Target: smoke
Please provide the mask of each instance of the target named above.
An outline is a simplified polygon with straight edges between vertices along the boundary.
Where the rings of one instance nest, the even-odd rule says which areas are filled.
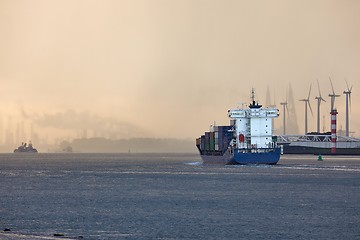
[[[94,137],[103,137],[115,139],[137,137],[144,136],[145,131],[134,125],[130,123],[111,117],[101,117],[96,114],[84,111],[82,112],[78,112],[72,109],[69,109],[63,112],[58,112],[51,114],[47,113],[39,116],[34,113],[32,121],[36,124],[42,127],[59,129],[64,130],[74,130],[92,132]],[[31,116],[23,111],[24,112],[23,116]]]
[[[359,89],[360,49],[360,16],[358,12],[360,1],[310,0],[300,1],[268,0],[252,1],[225,1],[209,0],[192,1],[136,0],[79,1],[43,0],[25,1],[3,0],[0,4],[0,74],[1,112],[4,117],[14,113],[13,104],[19,101],[24,103],[29,115],[21,114],[28,119],[34,119],[39,125],[57,128],[56,132],[46,128],[39,136],[50,134],[55,137],[73,133],[61,129],[93,131],[94,135],[136,136],[144,133],[140,126],[152,132],[152,137],[195,137],[214,121],[227,123],[226,109],[241,101],[248,102],[249,88],[256,87],[258,100],[263,104],[265,95],[264,86],[269,85],[278,102],[285,99],[286,87],[290,82],[294,90],[294,108],[296,105],[298,126],[288,126],[288,130],[299,128],[303,133],[304,117],[303,103],[298,100],[307,95],[309,85],[318,78],[324,95],[331,92],[328,77],[332,78],[336,93],[345,88],[344,77],[354,86],[354,92]],[[360,124],[358,120],[360,97],[354,93],[352,100],[352,118],[350,122],[351,129],[360,133]],[[345,109],[345,97],[335,99],[339,114],[338,122],[344,125]],[[322,114],[325,118],[326,131],[330,128],[329,101],[322,104]],[[316,130],[316,118],[308,114],[309,131]],[[281,124],[281,117],[275,121],[275,127]],[[41,127],[34,126],[36,131],[42,131]],[[271,98],[271,104],[275,104],[275,99]],[[314,94],[309,97],[314,102]],[[293,122],[289,116],[288,123]]]

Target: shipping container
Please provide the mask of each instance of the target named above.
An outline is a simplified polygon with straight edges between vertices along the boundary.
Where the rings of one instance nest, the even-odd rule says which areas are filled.
[[[224,143],[223,144],[224,140],[223,142],[223,137],[221,136],[218,140],[218,145],[220,146],[220,150],[221,149]]]
[[[201,151],[204,151],[209,153],[210,154],[214,154],[224,152],[228,149],[229,142],[231,141],[233,133],[233,132],[228,131],[233,129],[233,126],[211,126],[212,131],[208,132],[207,132],[198,139],[197,138],[196,143],[199,147]]]
[[[215,149],[215,133],[214,132],[210,132],[210,145],[209,149],[210,151],[214,151]]]
[[[210,151],[210,132],[205,132],[205,149],[204,147],[205,151]]]
[[[205,149],[205,135],[202,135],[201,138],[201,144],[200,148],[203,152]]]
[[[215,143],[213,139],[210,139],[210,148],[209,149],[210,151],[214,151],[215,149]]]
[[[232,130],[232,126],[222,126],[220,128],[219,126],[219,131],[218,131],[220,136],[220,134],[224,134],[233,133],[229,131]]]
[[[225,148],[229,148],[228,147],[230,143],[233,138],[233,136],[231,135],[226,135],[228,136],[224,136],[223,141],[223,145]]]

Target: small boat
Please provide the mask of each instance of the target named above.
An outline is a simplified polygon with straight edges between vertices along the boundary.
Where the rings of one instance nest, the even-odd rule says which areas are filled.
[[[14,150],[14,153],[38,153],[37,149],[33,147],[32,143],[31,142],[30,140],[29,144],[25,143],[22,143],[19,147]]]

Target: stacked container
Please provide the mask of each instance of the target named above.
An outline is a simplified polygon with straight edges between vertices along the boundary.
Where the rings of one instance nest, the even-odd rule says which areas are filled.
[[[205,135],[202,135],[200,139],[201,140],[200,145],[201,152],[202,151],[206,150],[205,149]]]
[[[210,132],[205,132],[205,134],[200,137],[196,139],[196,144],[199,149],[203,154],[208,155],[216,155],[223,154],[228,148],[229,144],[233,137],[233,131],[232,133],[233,126],[213,126]]]
[[[210,151],[210,132],[205,132],[205,140],[204,138],[205,142],[204,140],[205,148],[204,146],[205,151]]]
[[[215,151],[215,132],[210,132],[210,151]]]
[[[230,142],[233,136],[233,134],[230,130],[233,128],[230,126],[219,126],[218,131],[218,147],[219,151],[225,152],[228,148]]]
[[[214,149],[216,152],[220,152],[224,153],[227,149],[230,141],[231,141],[232,137],[232,132],[228,132],[233,128],[230,126],[217,126],[213,129],[215,130],[214,135],[214,140],[215,146],[214,144]]]

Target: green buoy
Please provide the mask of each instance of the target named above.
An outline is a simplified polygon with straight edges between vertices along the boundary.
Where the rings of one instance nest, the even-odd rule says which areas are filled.
[[[322,155],[320,153],[318,156],[318,161],[322,161]]]

